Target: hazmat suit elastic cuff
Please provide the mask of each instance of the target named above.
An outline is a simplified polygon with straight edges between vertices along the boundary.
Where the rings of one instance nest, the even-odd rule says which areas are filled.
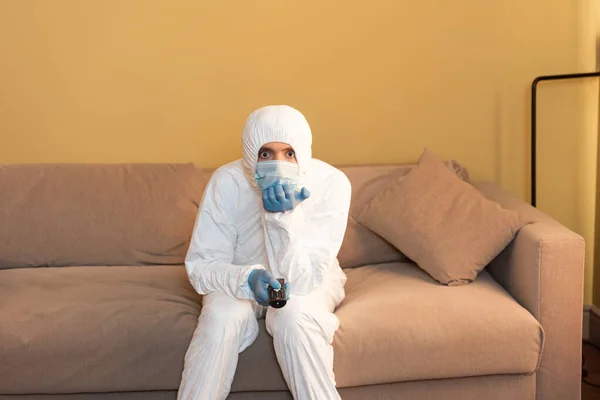
[[[240,286],[241,298],[248,300],[254,300],[255,298],[254,294],[248,282],[250,274],[256,269],[265,269],[264,266],[258,264],[254,265],[248,267],[247,271],[243,274],[242,279],[242,283]]]

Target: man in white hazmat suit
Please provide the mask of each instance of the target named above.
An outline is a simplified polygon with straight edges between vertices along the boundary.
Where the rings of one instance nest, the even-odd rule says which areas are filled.
[[[339,399],[333,369],[333,337],[340,324],[333,311],[343,301],[346,277],[336,260],[346,229],[351,196],[350,182],[341,171],[322,161],[311,158],[312,133],[308,123],[300,112],[289,106],[267,106],[254,111],[248,118],[243,133],[243,158],[220,167],[212,174],[203,196],[185,263],[190,281],[197,292],[204,296],[201,314],[185,359],[184,370],[178,396],[179,400],[201,400],[224,399],[228,396],[237,365],[238,355],[254,342],[259,332],[257,319],[266,316],[266,327],[273,340],[275,352],[284,377],[294,398],[322,400]],[[284,278],[289,298],[284,308],[268,307],[267,286],[281,287],[276,278]]]

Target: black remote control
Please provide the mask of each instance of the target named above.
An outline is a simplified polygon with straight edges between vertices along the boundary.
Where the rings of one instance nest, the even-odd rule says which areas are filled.
[[[287,302],[287,294],[285,288],[285,280],[281,278],[276,280],[280,281],[281,289],[274,289],[270,285],[268,289],[269,293],[269,305],[274,308],[281,308],[285,306]]]

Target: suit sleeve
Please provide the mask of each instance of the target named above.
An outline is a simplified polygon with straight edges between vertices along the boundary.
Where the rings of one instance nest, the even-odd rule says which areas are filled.
[[[195,290],[202,295],[217,291],[239,299],[254,299],[253,293],[248,284],[248,276],[255,268],[264,269],[263,265],[241,265],[233,263],[234,253],[234,248],[237,238],[237,229],[234,223],[237,210],[238,192],[238,187],[232,176],[228,172],[217,169],[211,177],[205,190],[197,216],[185,262],[186,270],[190,281]]]
[[[305,214],[303,207],[297,206],[294,210],[284,213],[272,213],[264,212],[262,220],[265,237],[265,243],[270,266],[277,278],[284,277],[290,284],[290,293],[302,295],[309,293],[322,284],[325,275],[335,261],[342,243],[346,229],[351,198],[351,187],[349,179],[339,170],[327,184],[325,193],[314,194],[319,197],[318,201],[310,207],[310,215]]]

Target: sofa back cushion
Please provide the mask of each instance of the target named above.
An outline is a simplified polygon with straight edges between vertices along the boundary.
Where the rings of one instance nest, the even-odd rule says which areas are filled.
[[[348,222],[344,240],[338,255],[338,259],[342,268],[349,268],[395,261],[408,261],[407,257],[395,248],[387,241],[356,221],[355,216],[376,194],[384,190],[393,178],[407,173],[412,165],[388,165],[384,166],[354,166],[340,167],[352,184],[352,197]]]
[[[198,169],[192,164],[20,164],[0,166],[0,264],[1,268],[50,266],[183,264],[197,211],[210,171]]]

